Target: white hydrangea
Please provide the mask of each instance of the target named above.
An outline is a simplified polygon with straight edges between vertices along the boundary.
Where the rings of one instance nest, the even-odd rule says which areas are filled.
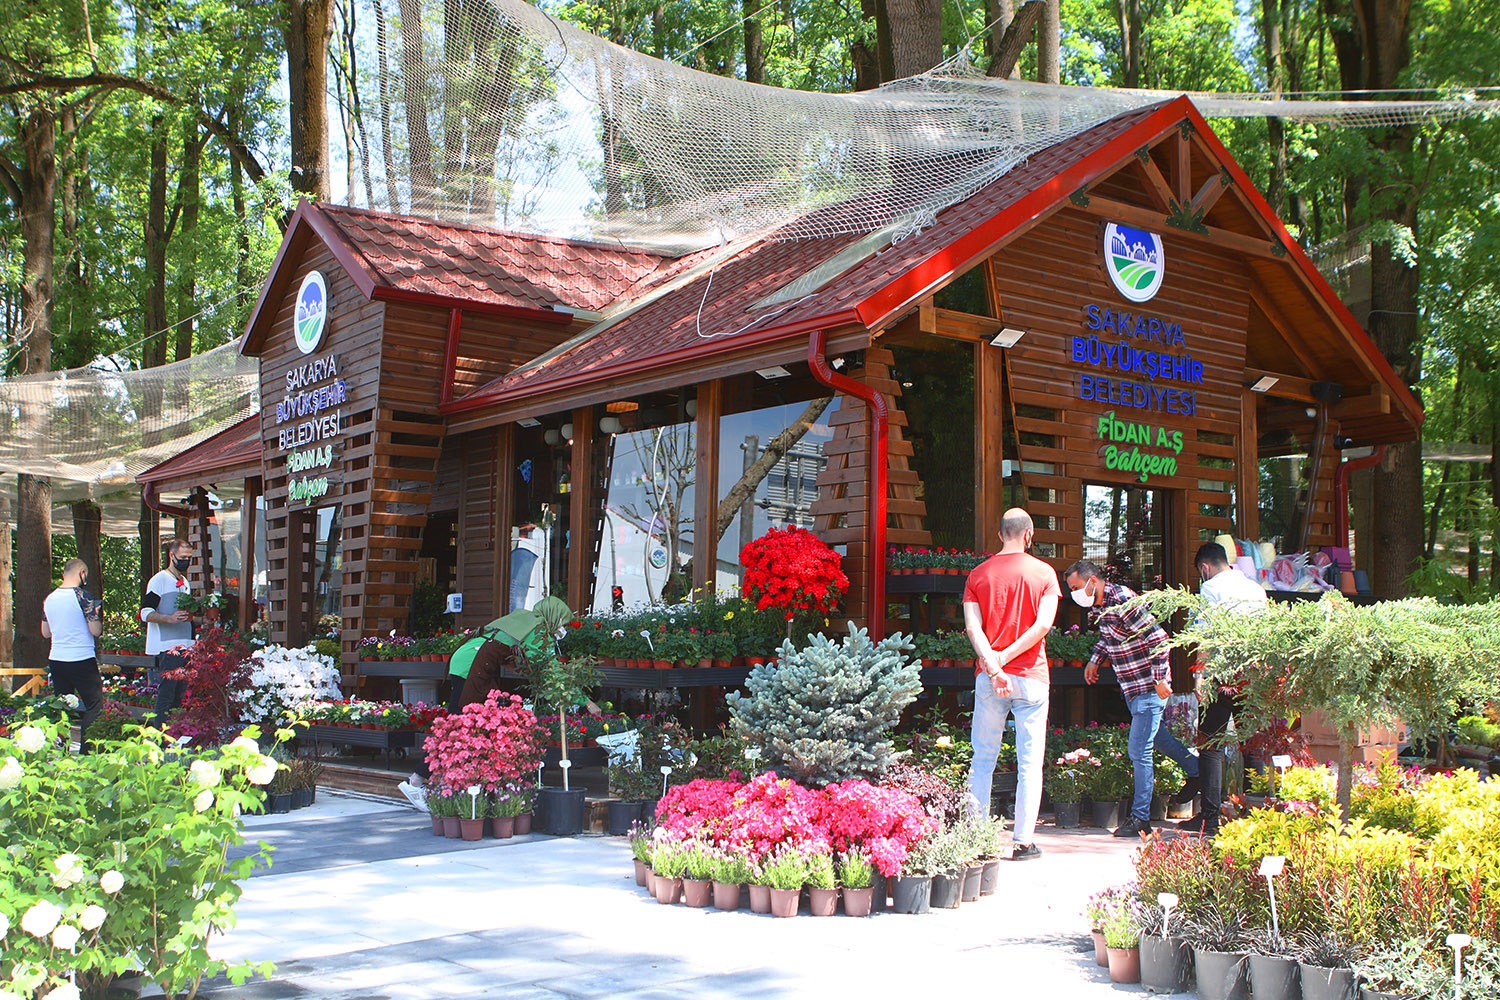
[[[259,754],[259,747],[258,742],[247,736],[242,735],[235,738],[228,747]]]
[[[20,782],[24,774],[24,769],[16,758],[7,756],[3,765],[0,765],[0,790],[15,788]]]
[[[79,923],[83,930],[91,932],[98,929],[107,917],[107,912],[104,907],[95,904],[91,904],[82,911],[79,917]]]
[[[61,919],[62,911],[58,905],[48,900],[38,900],[23,915],[21,921],[21,929],[34,937],[41,938],[50,934]]]
[[[214,803],[214,794],[210,791],[205,789],[196,796],[193,803],[195,812],[201,813],[206,811],[212,807]]]
[[[14,738],[15,745],[24,752],[29,754],[39,752],[45,745],[46,740],[45,733],[39,727],[32,725],[22,726]]]
[[[258,761],[247,769],[247,778],[253,785],[262,786],[267,784],[275,778],[279,765],[275,760],[263,755]]]
[[[192,782],[203,788],[210,788],[215,787],[222,781],[222,775],[220,769],[212,763],[200,759],[192,762],[189,771],[189,777]]]
[[[80,928],[64,923],[58,925],[52,933],[52,943],[55,948],[65,951],[70,951],[75,947],[81,936]]]
[[[81,1000],[81,992],[76,986],[70,983],[63,983],[53,988],[41,1000]]]
[[[111,869],[103,873],[100,879],[100,886],[102,891],[109,895],[113,895],[121,890],[125,883],[123,875],[117,870]]]
[[[65,853],[54,859],[53,864],[54,871],[51,877],[54,885],[60,888],[68,888],[81,882],[85,876],[82,858],[75,854]]]
[[[245,721],[252,723],[275,723],[291,716],[301,706],[312,700],[342,698],[339,668],[333,657],[318,653],[315,645],[292,649],[276,644],[257,651],[251,655],[251,688],[242,693],[244,705],[243,716]]]

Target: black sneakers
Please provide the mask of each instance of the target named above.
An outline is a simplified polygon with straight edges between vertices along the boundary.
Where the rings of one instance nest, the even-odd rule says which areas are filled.
[[[1038,847],[1034,844],[1026,845],[1015,845],[1011,858],[1012,861],[1018,861],[1034,859],[1040,857],[1041,853]]]
[[[1181,790],[1170,798],[1170,802],[1174,804],[1181,804],[1189,802],[1198,794],[1201,788],[1200,778],[1196,776],[1189,776]]]
[[[1149,820],[1141,820],[1132,816],[1125,820],[1112,834],[1118,838],[1131,838],[1150,831],[1152,828]]]

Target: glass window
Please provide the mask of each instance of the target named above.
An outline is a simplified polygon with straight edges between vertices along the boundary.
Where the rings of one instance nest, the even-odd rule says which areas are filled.
[[[314,526],[313,577],[315,616],[309,627],[316,631],[316,618],[328,614],[337,615],[341,613],[340,597],[342,572],[341,529],[341,507],[335,505],[316,508]]]
[[[1142,488],[1086,484],[1085,491],[1083,555],[1107,571],[1108,578],[1137,592],[1160,587],[1167,583],[1165,503],[1159,491]]]
[[[917,474],[916,496],[926,504],[924,525],[936,546],[968,549],[975,546],[975,403],[974,350],[970,343],[930,339],[918,347],[894,346],[891,351],[895,359],[891,378],[901,387],[901,395],[893,402],[906,418],[905,438],[914,446],[910,466]]]
[[[208,586],[224,594],[226,599],[222,615],[230,628],[237,627],[238,601],[242,583],[243,560],[241,550],[241,513],[243,502],[243,488],[241,483],[210,491],[209,548],[213,577]]]
[[[516,427],[514,465],[500,480],[510,488],[514,523],[509,526],[510,578],[504,610],[529,609],[551,593],[566,597],[568,509],[571,496],[570,448],[561,432],[572,418],[556,415],[534,428]]]

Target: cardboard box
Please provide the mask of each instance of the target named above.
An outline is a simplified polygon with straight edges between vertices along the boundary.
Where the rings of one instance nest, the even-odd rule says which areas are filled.
[[[1402,723],[1392,727],[1369,727],[1358,731],[1354,756],[1355,763],[1376,762],[1394,757],[1401,743],[1406,742],[1406,729]],[[1314,758],[1322,763],[1334,763],[1338,761],[1340,738],[1338,730],[1333,726],[1324,712],[1310,711],[1302,715],[1300,729]]]

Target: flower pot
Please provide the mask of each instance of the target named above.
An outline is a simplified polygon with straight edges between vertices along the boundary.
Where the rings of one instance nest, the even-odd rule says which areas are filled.
[[[998,859],[993,859],[985,862],[982,867],[981,873],[980,896],[993,895],[997,891],[1000,879],[1001,866],[1002,862]]]
[[[1108,958],[1104,935],[1101,930],[1091,930],[1091,935],[1094,948],[1094,953],[1096,965],[1100,967],[1107,967],[1108,963]]]
[[[1317,966],[1299,963],[1299,969],[1303,1000],[1355,1000],[1355,982],[1353,969]]]
[[[964,872],[960,870],[956,872],[947,872],[935,874],[932,878],[930,905],[934,908],[956,908],[960,904],[964,880]]]
[[[871,902],[871,913],[886,911],[889,898],[890,888],[890,881],[878,870],[873,870],[871,886],[872,891]]]
[[[650,873],[649,867],[639,860],[633,860],[634,870],[636,885],[643,887],[647,885],[647,880]]]
[[[1167,814],[1168,802],[1167,797],[1162,795],[1155,795],[1152,799],[1149,811],[1149,819],[1153,821],[1160,821],[1165,819]]]
[[[1249,960],[1249,973],[1251,989],[1256,1000],[1300,1000],[1302,993],[1300,986],[1298,964],[1294,958],[1283,956],[1272,956],[1252,954]]]
[[[491,818],[491,825],[492,835],[498,839],[511,839],[515,834],[515,816],[497,816]]]
[[[607,804],[607,833],[612,836],[623,836],[629,834],[631,826],[640,820],[641,802],[613,801]]]
[[[893,912],[907,914],[924,914],[930,912],[933,881],[931,876],[896,876],[892,885],[891,896]]]
[[[286,793],[275,793],[269,796],[269,812],[272,814],[280,814],[290,812],[292,807],[292,794],[288,792]]]
[[[659,903],[669,905],[678,902],[682,894],[684,881],[680,878],[673,878],[657,875],[655,881],[655,897]]]
[[[1136,948],[1107,948],[1107,959],[1110,978],[1113,983],[1127,984],[1138,983],[1141,977],[1140,949]]]
[[[1245,1000],[1248,993],[1248,954],[1240,952],[1230,953],[1217,952],[1195,947],[1193,951],[1197,989],[1200,1000]]]
[[[1195,814],[1197,806],[1197,796],[1193,799],[1182,803],[1168,802],[1167,809],[1167,819],[1189,819]]]
[[[682,883],[683,889],[683,901],[687,906],[697,908],[705,908],[709,906],[711,901],[713,883],[709,880],[689,879],[685,878]]]
[[[1150,935],[1140,938],[1141,983],[1148,991],[1156,993],[1174,993],[1187,991],[1190,982],[1193,956],[1191,950],[1182,938]]]
[[[1054,805],[1054,813],[1055,825],[1059,828],[1077,828],[1080,824],[1080,810],[1078,801],[1065,803],[1057,802]]]
[[[459,817],[461,839],[468,841],[477,841],[483,838],[488,821],[486,817],[473,818]]]
[[[771,899],[769,886],[751,883],[749,887],[750,912],[760,914],[766,914],[771,912]]]
[[[296,788],[292,790],[292,802],[291,806],[292,810],[305,808],[311,804],[311,794],[309,788],[303,787],[301,788]]]
[[[981,894],[981,886],[984,869],[984,865],[977,864],[965,868],[961,891],[961,901],[966,902],[973,902],[978,900]]]
[[[1093,827],[1111,828],[1118,827],[1120,820],[1119,802],[1115,801],[1097,801],[1092,804],[1091,814]]]
[[[646,885],[649,894],[652,898],[656,898],[657,886],[657,875],[648,869]]]
[[[433,836],[444,837],[444,828],[443,817],[434,815],[430,817]]]
[[[796,916],[799,908],[801,889],[779,889],[772,887],[770,891],[770,912],[773,917],[783,918]]]
[[[1365,986],[1360,986],[1360,1000],[1420,1000],[1420,996],[1416,994],[1381,991]]]
[[[461,834],[461,830],[458,816],[443,816],[444,836],[450,839],[458,839]]]
[[[809,906],[812,917],[831,916],[836,914],[839,895],[839,890],[835,888],[829,888],[809,887]]]
[[[557,788],[545,788],[540,790],[538,798],[546,818],[542,832],[555,836],[577,836],[584,829],[585,793],[583,789],[564,790]]]
[[[531,834],[533,823],[533,814],[529,812],[520,814],[515,817],[515,824],[514,831],[517,836]]]
[[[860,888],[846,888],[842,892],[845,914],[852,917],[868,917],[871,913],[874,890],[872,887]]]
[[[741,889],[738,884],[714,882],[712,886],[713,904],[714,908],[726,911],[733,911],[739,909],[741,898]]]

